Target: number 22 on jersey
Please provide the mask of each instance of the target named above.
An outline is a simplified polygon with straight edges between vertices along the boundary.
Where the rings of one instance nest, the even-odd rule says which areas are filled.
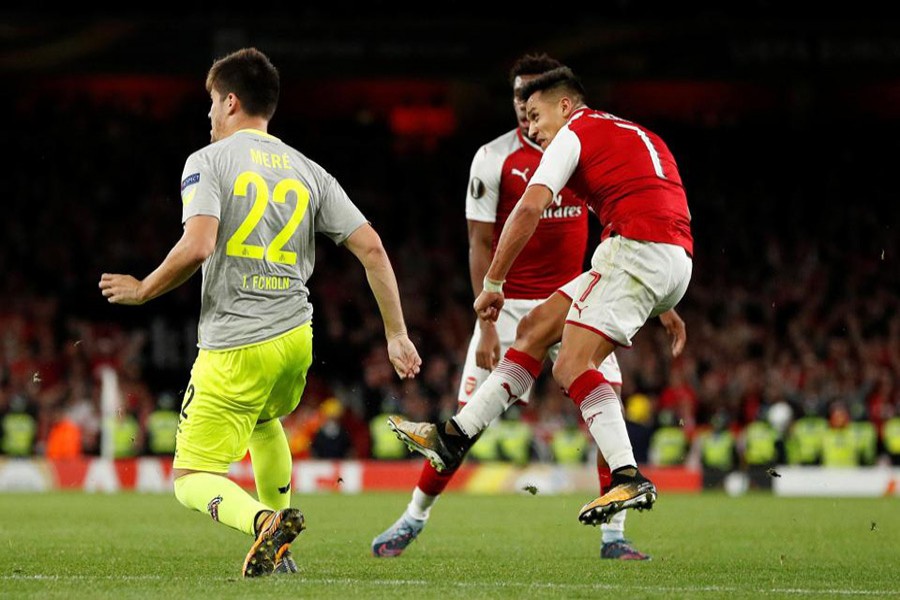
[[[234,196],[246,198],[250,185],[256,190],[255,200],[247,216],[227,242],[226,247],[226,255],[260,260],[264,258],[270,262],[294,265],[297,261],[297,254],[283,249],[293,235],[306,214],[310,199],[310,192],[299,180],[291,178],[282,179],[275,186],[271,196],[272,201],[281,204],[286,203],[288,195],[293,192],[296,198],[296,205],[286,224],[266,247],[245,243],[262,218],[269,203],[269,188],[263,177],[256,172],[245,171],[236,178],[234,186]]]

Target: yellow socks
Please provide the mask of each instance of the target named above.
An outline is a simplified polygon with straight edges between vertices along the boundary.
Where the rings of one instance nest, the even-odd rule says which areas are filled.
[[[273,510],[255,499],[237,484],[223,475],[201,472],[196,472],[176,478],[174,485],[176,497],[182,505],[194,510],[208,513],[214,520],[255,537],[255,520],[260,511]]]
[[[291,495],[292,457],[288,441],[281,423],[277,418],[256,425],[250,439],[249,446],[258,497],[262,503],[277,510],[289,507]]]

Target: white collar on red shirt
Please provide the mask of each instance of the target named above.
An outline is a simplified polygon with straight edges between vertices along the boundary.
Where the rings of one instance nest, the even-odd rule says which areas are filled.
[[[519,138],[522,143],[527,145],[540,152],[543,153],[543,149],[536,143],[526,135],[522,133],[521,129],[517,127],[517,134]]]
[[[567,124],[580,117],[585,113],[583,112],[590,110],[590,108],[586,106],[582,106],[574,111],[570,116],[568,120],[567,119]]]

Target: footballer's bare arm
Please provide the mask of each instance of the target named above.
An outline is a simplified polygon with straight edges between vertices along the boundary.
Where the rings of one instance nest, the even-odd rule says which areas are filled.
[[[180,286],[194,274],[215,249],[219,222],[216,217],[200,215],[189,218],[186,222],[182,236],[159,266],[141,281],[130,275],[103,273],[99,285],[102,293],[111,304],[140,305]]]
[[[397,281],[387,253],[377,232],[368,224],[364,224],[355,230],[347,239],[344,244],[357,258],[364,267],[369,285],[375,297],[385,328],[389,357],[398,375],[402,378],[412,378],[419,373],[421,360],[415,347],[409,339],[404,319]]]

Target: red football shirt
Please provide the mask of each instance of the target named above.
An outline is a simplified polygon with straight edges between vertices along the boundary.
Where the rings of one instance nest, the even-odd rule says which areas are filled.
[[[689,253],[693,253],[693,240],[690,228],[691,218],[685,193],[675,160],[665,143],[655,134],[643,127],[605,112],[585,108],[577,110],[548,146],[540,165],[529,185],[542,184],[555,193],[567,185],[584,199],[604,226],[602,240],[614,232],[630,239],[673,244],[683,247]]]
[[[561,186],[560,192],[554,194],[555,200],[545,211],[534,234],[518,256],[507,275],[504,290],[505,297],[512,299],[545,299],[582,272],[588,236],[587,207],[570,189]],[[504,224],[523,193],[541,161],[543,152],[540,147],[521,133],[518,127],[480,148],[472,162],[466,205],[466,215],[469,220],[495,223],[493,246],[495,251]]]

